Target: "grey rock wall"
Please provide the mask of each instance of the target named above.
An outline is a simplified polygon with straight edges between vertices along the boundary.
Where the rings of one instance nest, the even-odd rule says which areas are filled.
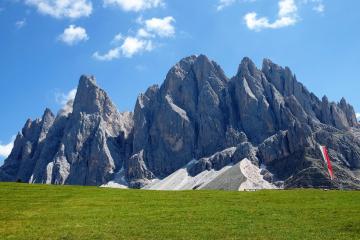
[[[55,116],[47,109],[42,118],[27,122],[16,138],[12,152],[0,169],[0,180],[55,184],[100,185],[112,180],[117,172],[122,170],[129,187],[141,188],[155,178],[163,178],[186,165],[194,159],[199,159],[187,170],[194,176],[203,171],[213,169],[218,170],[229,164],[235,164],[245,158],[260,166],[266,166],[266,174],[274,183],[282,182],[286,188],[299,187],[360,188],[359,176],[360,162],[360,129],[353,107],[343,99],[338,103],[330,102],[325,96],[320,100],[300,83],[288,67],[283,68],[267,59],[263,61],[262,69],[258,69],[249,58],[244,58],[240,63],[237,74],[230,79],[226,77],[220,66],[203,55],[184,58],[170,69],[163,84],[151,86],[145,93],[139,95],[133,113],[119,113],[104,90],[97,86],[93,76],[82,76],[79,82],[76,97],[71,101]],[[318,144],[327,145],[335,170],[335,180],[331,182],[318,149]]]

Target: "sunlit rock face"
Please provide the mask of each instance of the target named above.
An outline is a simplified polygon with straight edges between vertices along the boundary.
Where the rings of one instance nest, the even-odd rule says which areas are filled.
[[[81,76],[75,99],[64,107],[55,118],[49,110],[46,110],[42,119],[27,122],[22,132],[18,135],[13,151],[1,169],[1,176],[3,180],[37,183],[90,185],[99,185],[112,179],[114,173],[120,169],[127,157],[126,152],[131,152],[131,145],[126,142],[132,130],[132,113],[119,113],[105,92],[96,85],[95,80],[92,76]],[[122,149],[128,149],[125,153]]]
[[[242,59],[235,77],[227,78],[220,66],[203,55],[186,57],[171,68],[161,86],[152,86],[144,93],[139,95],[133,112],[119,113],[107,94],[96,85],[95,77],[82,75],[79,82],[75,99],[71,100],[56,116],[47,109],[41,119],[27,121],[24,127],[15,140],[13,151],[0,169],[0,180],[55,184],[100,185],[121,178],[121,186],[139,188],[149,185],[157,179],[163,179],[184,168],[189,176],[206,176],[203,171],[219,171],[228,166],[234,166],[243,159],[250,161],[254,169],[260,169],[269,186],[284,187],[360,188],[360,130],[353,107],[343,99],[338,103],[330,102],[325,95],[321,100],[299,82],[289,68],[283,68],[265,58],[261,70],[248,58]],[[327,146],[332,160],[336,178],[331,182],[318,148],[319,144]],[[212,186],[224,186],[213,182]]]

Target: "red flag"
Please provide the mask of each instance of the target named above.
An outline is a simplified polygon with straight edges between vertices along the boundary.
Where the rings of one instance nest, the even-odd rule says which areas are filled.
[[[327,166],[328,170],[331,180],[333,180],[334,179],[332,166],[329,156],[327,148],[324,146],[319,145],[320,151],[321,149],[322,156]]]

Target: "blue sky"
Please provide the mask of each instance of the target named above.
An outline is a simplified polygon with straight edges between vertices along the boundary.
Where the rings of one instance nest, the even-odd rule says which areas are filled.
[[[230,78],[234,75],[242,58],[247,55],[260,67],[263,58],[269,58],[281,65],[290,67],[300,81],[318,96],[327,95],[330,100],[337,101],[343,96],[360,112],[360,80],[357,71],[360,67],[360,13],[360,1],[356,0],[164,0],[1,0],[0,5],[0,99],[2,114],[0,121],[0,163],[11,147],[11,139],[23,126],[27,118],[40,117],[47,106],[57,113],[63,103],[71,96],[81,74],[92,74],[96,76],[98,84],[106,90],[120,111],[132,110],[138,94],[153,84],[161,84],[171,66],[185,56],[203,53],[220,64]]]

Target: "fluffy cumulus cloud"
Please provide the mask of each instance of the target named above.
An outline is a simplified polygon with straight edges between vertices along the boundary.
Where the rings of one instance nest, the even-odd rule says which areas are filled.
[[[164,5],[164,4],[163,0],[103,0],[104,6],[116,6],[121,8],[122,10],[127,11],[132,11],[137,12],[142,11],[147,9],[156,8]]]
[[[120,48],[122,53],[125,57],[132,57],[133,55],[138,53],[142,51],[151,51],[153,48],[151,40],[144,40],[134,37],[126,37],[123,43]]]
[[[130,58],[136,54],[142,53],[142,52],[146,51],[150,51],[153,49],[153,45],[151,40],[143,39],[129,36],[124,39],[123,43],[119,46],[109,50],[108,52],[102,55],[98,52],[95,52],[93,55],[94,58],[101,61],[110,61],[114,59],[120,58],[122,56],[129,58]]]
[[[251,30],[260,31],[264,29],[276,29],[285,27],[293,25],[297,23],[298,19],[297,12],[298,12],[298,8],[294,0],[279,0],[278,4],[279,8],[278,15],[276,20],[272,22],[266,17],[258,17],[257,12],[251,12],[245,15],[244,18],[247,27]]]
[[[93,58],[100,61],[109,61],[120,58],[121,54],[121,50],[120,47],[116,47],[114,48],[109,50],[107,53],[103,54],[102,54],[97,51],[93,54]]]
[[[92,6],[92,2],[87,0],[25,0],[25,3],[36,8],[40,13],[51,16],[57,18],[69,18],[74,19],[91,15],[93,9]]]
[[[160,37],[173,37],[175,34],[175,28],[173,24],[175,20],[172,16],[168,16],[164,18],[152,18],[144,22],[145,29],[139,29],[143,31],[142,35],[149,36],[146,32],[155,34],[159,36]]]
[[[360,113],[356,113],[356,117],[358,120],[359,122],[360,120]]]
[[[217,11],[220,11],[229,6],[235,3],[235,0],[219,0],[217,7],[216,6]]]
[[[154,48],[154,41],[158,38],[165,38],[174,37],[175,33],[175,28],[173,24],[175,20],[172,16],[161,18],[152,18],[147,20],[143,20],[140,18],[137,22],[141,25],[134,36],[124,36],[120,33],[116,35],[113,39],[111,43],[117,45],[104,54],[102,54],[97,51],[92,55],[96,60],[103,61],[109,61],[123,57],[130,58],[135,55],[140,54],[144,52],[151,52]]]
[[[15,137],[16,136],[13,136],[11,141],[7,144],[1,144],[1,141],[0,144],[0,157],[5,158],[7,158],[10,154],[13,148]]]
[[[74,45],[78,43],[83,41],[87,41],[89,38],[86,32],[86,29],[82,28],[83,27],[78,27],[74,25],[70,25],[69,27],[65,29],[63,33],[58,37],[58,39],[68,45]]]

